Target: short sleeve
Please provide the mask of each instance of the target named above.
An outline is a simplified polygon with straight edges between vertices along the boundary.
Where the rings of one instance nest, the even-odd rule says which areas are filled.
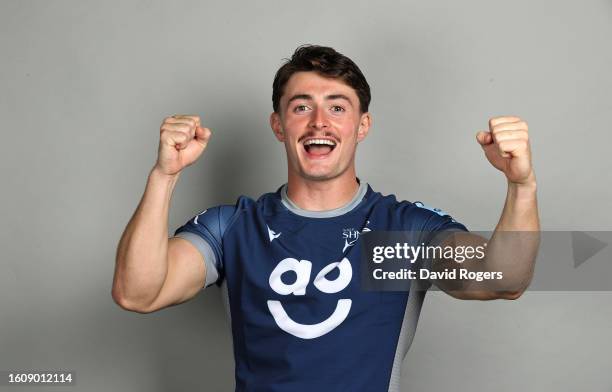
[[[414,205],[422,209],[429,211],[428,216],[425,221],[422,228],[423,241],[425,246],[435,246],[439,245],[450,235],[455,232],[467,232],[468,230],[466,226],[456,220],[449,214],[441,209],[428,206],[421,202],[414,202]],[[427,259],[423,261],[423,268],[431,271],[432,263],[432,259]]]
[[[450,214],[438,208],[434,208],[417,201],[413,204],[420,208],[428,210],[432,212],[426,221],[422,230],[426,236],[425,241],[426,245],[434,246],[442,243],[447,236],[453,232],[462,231],[468,231],[467,227],[453,218]]]
[[[215,283],[220,284],[222,280],[224,270],[223,249],[223,236],[236,209],[234,206],[218,206],[204,210],[193,217],[173,233],[175,237],[182,238],[192,243],[199,251],[202,255],[206,266],[206,277],[205,288]]]

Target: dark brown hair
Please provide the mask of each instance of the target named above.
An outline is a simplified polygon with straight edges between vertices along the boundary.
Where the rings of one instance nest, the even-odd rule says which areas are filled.
[[[325,77],[341,79],[345,83],[354,89],[360,101],[360,109],[362,113],[367,112],[371,98],[370,88],[364,76],[356,64],[350,59],[330,47],[314,45],[303,45],[297,48],[290,59],[285,59],[285,63],[280,67],[275,76],[273,83],[273,92],[272,96],[273,108],[275,112],[279,112],[280,99],[284,92],[284,88],[292,75],[297,72],[306,71],[313,71]]]

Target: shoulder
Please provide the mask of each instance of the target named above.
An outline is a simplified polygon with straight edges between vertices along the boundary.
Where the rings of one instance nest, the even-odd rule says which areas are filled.
[[[441,207],[432,205],[419,200],[415,201],[402,200],[398,200],[394,194],[380,195],[379,203],[387,212],[391,216],[401,221],[402,225],[405,230],[418,230],[429,229],[442,224],[457,223],[451,214]]]
[[[182,226],[176,230],[175,235],[182,231],[188,231],[203,235],[206,237],[211,236],[217,241],[220,242],[224,235],[240,215],[243,212],[249,209],[255,202],[247,196],[240,196],[234,204],[222,204],[213,206],[202,210],[193,216]]]
[[[443,217],[447,216],[452,218],[451,215],[444,210],[443,209],[426,204],[420,201],[415,201],[411,203],[413,207],[416,207],[418,212],[424,213],[430,216],[433,216],[434,214],[438,216]]]
[[[278,191],[265,193],[260,196],[256,199],[246,195],[242,195],[237,198],[234,204],[220,205],[212,208],[211,219],[219,221],[219,229],[223,232],[227,232],[234,226],[236,222],[242,219],[255,219],[260,214],[272,209],[276,210],[280,197]]]
[[[420,214],[424,216],[438,215],[439,216],[451,216],[441,208],[433,206],[421,201],[398,200],[395,194],[384,195],[377,192],[379,195],[378,200],[378,204],[383,206],[391,210],[403,213],[413,213]]]

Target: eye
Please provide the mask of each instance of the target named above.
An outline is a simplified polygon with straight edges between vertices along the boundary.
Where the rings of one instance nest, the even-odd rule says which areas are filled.
[[[331,107],[332,112],[339,113],[343,112],[346,110],[341,106],[335,105]]]
[[[298,105],[292,110],[295,112],[302,112],[308,110],[308,107],[305,105]]]

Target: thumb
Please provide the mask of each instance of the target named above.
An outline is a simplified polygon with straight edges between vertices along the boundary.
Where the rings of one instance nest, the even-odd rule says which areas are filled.
[[[479,144],[484,147],[485,146],[492,143],[493,139],[491,133],[487,131],[481,131],[476,134],[476,138]]]
[[[201,144],[205,146],[207,143],[211,135],[211,132],[209,128],[204,128],[200,126],[197,126],[195,132],[195,140],[199,142]]]

